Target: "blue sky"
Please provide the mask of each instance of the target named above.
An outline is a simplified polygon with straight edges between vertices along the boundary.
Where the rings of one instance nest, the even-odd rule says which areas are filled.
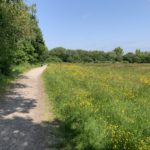
[[[137,48],[144,50],[150,50],[150,0],[25,0],[29,3],[37,3],[37,15],[39,22],[40,27],[43,33],[46,44],[49,49],[59,46],[66,47],[64,48],[78,49],[78,48],[90,50],[111,50],[119,45],[127,51],[133,51]]]

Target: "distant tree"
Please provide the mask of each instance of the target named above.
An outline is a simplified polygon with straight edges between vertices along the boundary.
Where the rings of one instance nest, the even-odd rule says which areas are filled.
[[[150,52],[144,52],[144,61],[142,62],[146,63],[150,63]]]
[[[115,61],[116,59],[116,53],[113,51],[109,51],[111,52],[107,52],[106,55],[106,61]]]
[[[55,56],[52,56],[50,54],[46,61],[49,62],[62,62],[62,61],[59,57]]]
[[[66,49],[62,47],[57,47],[53,49],[49,52],[50,57],[51,56],[55,56],[59,58],[63,61],[66,62]]]
[[[141,55],[141,50],[140,49],[136,49],[135,52],[136,55]]]
[[[143,55],[140,49],[136,49],[135,54],[135,59],[134,57],[135,60],[134,61],[138,63],[141,63],[143,58]]]
[[[98,62],[105,61],[106,57],[106,54],[102,51],[91,51],[90,54],[91,57],[94,62]]]
[[[97,63],[100,62],[111,61],[109,62],[123,61],[123,60],[130,63],[150,63],[150,52],[141,52],[141,50],[137,49],[135,52],[135,53],[130,52],[126,54],[124,54],[123,49],[119,47],[116,48],[112,51],[107,52],[95,50],[96,51],[88,51],[80,49],[75,50],[67,49],[66,49],[62,47],[56,47],[49,51],[49,57],[51,61],[53,60],[52,58],[53,56],[55,62],[55,60],[59,60],[59,62],[70,62],[75,63],[86,62],[88,63],[93,62]]]
[[[123,60],[126,61],[128,61],[130,63],[134,63],[135,61],[135,54],[131,52],[128,53],[123,56]]]
[[[122,61],[123,57],[123,53],[124,53],[123,49],[120,47],[118,47],[113,50],[116,55],[116,61]]]
[[[123,54],[124,53],[122,48],[120,47],[118,47],[114,49],[115,54],[118,56],[122,56]]]

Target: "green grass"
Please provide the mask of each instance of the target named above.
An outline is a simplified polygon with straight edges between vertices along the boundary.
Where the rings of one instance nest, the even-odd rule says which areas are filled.
[[[10,75],[9,76],[5,76],[1,74],[0,75],[0,93],[4,93],[7,87],[8,87],[12,80],[13,80],[20,74],[38,65],[31,65],[27,63],[25,64],[24,64],[12,67],[12,71]]]
[[[125,149],[134,150],[150,150],[150,116],[149,118],[150,110],[150,65],[142,64],[144,65],[116,64],[98,64],[94,65],[72,64],[50,64],[47,70],[44,74],[44,78],[48,95],[53,105],[57,118],[62,122],[61,127],[61,133],[64,137],[64,145],[66,149],[89,150],[109,150],[114,149],[121,150]]]

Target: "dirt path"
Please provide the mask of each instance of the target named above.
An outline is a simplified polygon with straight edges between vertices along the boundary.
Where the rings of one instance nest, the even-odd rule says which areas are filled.
[[[0,98],[0,150],[48,150],[48,137],[50,134],[52,142],[52,144],[55,137],[53,137],[53,132],[49,133],[48,127],[49,129],[50,125],[53,131],[53,129],[54,123],[50,124],[48,121],[48,114],[47,116],[48,108],[46,107],[46,103],[44,99],[44,94],[41,79],[40,77],[43,72],[46,68],[46,66],[36,68],[22,75],[17,79],[15,83],[13,83],[9,90],[7,92],[5,96],[1,97]]]

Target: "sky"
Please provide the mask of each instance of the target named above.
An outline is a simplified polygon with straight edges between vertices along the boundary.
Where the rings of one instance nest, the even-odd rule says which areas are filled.
[[[26,0],[26,2],[30,4],[35,3],[37,4],[37,17],[39,21],[39,25],[42,31],[47,47],[50,49],[61,46],[66,48],[75,49],[100,50],[109,51],[119,46],[123,48],[125,52],[132,51],[136,49],[146,50],[150,50],[150,0]]]

